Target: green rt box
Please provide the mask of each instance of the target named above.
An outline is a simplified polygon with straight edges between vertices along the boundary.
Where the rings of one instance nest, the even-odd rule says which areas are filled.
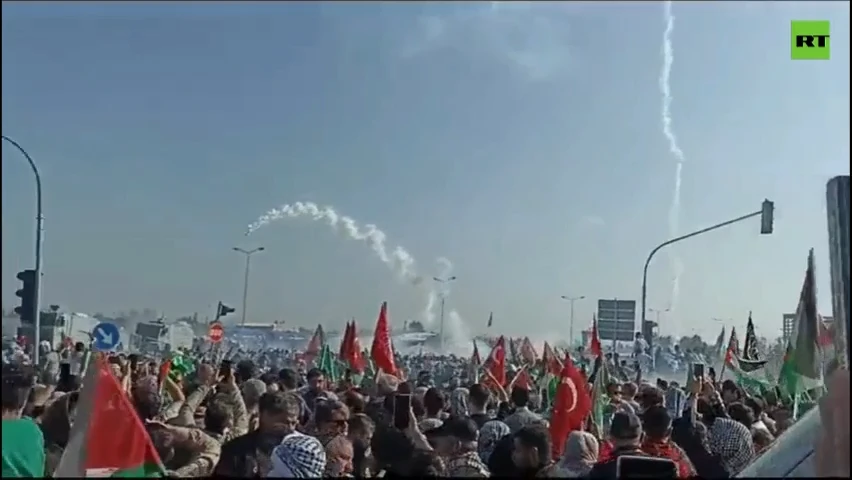
[[[796,60],[830,60],[830,21],[795,20],[791,22],[791,59]]]

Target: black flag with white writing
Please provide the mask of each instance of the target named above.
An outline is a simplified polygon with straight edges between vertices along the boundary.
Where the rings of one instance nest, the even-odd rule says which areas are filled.
[[[216,317],[217,321],[218,319],[227,315],[231,313],[235,312],[235,308],[230,307],[224,304],[220,301],[218,304]]]

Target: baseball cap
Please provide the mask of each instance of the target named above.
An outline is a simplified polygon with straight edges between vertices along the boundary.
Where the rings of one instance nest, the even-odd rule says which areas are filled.
[[[625,440],[638,439],[642,433],[642,425],[640,420],[635,414],[628,412],[620,411],[613,415],[610,427],[610,436],[616,439]]]
[[[467,417],[451,418],[444,421],[442,425],[428,432],[430,437],[453,437],[465,442],[476,442],[478,439],[478,427],[474,420]]]

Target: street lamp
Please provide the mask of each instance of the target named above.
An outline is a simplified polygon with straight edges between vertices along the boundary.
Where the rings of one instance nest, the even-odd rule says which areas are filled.
[[[2,135],[2,140],[7,142],[17,149],[27,160],[34,174],[36,185],[36,221],[35,244],[35,278],[34,283],[35,289],[35,293],[33,309],[34,331],[34,340],[33,359],[34,365],[39,365],[40,331],[41,324],[40,317],[41,286],[42,280],[42,269],[43,215],[42,192],[41,179],[38,169],[30,156],[22,146],[7,136]]]
[[[670,307],[665,309],[658,309],[650,308],[649,306],[648,311],[654,314],[655,314],[655,321],[658,326],[659,324],[661,314],[663,314],[668,313],[671,309]]]
[[[561,299],[569,302],[570,306],[569,329],[569,344],[573,342],[574,336],[574,306],[575,302],[583,299],[586,297],[583,295],[574,297],[570,297],[565,295],[561,295]]]
[[[444,351],[444,326],[445,314],[444,316],[445,308],[445,286],[451,282],[455,281],[458,278],[455,276],[451,276],[446,278],[433,277],[433,280],[441,286],[441,290],[440,321],[440,334],[439,332],[440,347],[442,354]]]
[[[761,216],[760,234],[773,234],[774,218],[774,203],[766,198],[762,203],[760,210],[702,229],[677,237],[668,240],[660,244],[650,251],[644,266],[641,295],[641,308],[642,330],[643,336],[651,347],[653,340],[653,322],[648,321],[646,317],[647,283],[648,268],[653,257],[659,250],[669,245],[736,223],[755,217]]]
[[[250,259],[253,254],[259,252],[264,251],[265,247],[258,247],[251,250],[247,250],[237,247],[233,247],[234,251],[244,254],[246,259],[245,263],[244,286],[242,312],[241,325],[245,326],[246,319],[247,303],[249,279],[250,267]]]

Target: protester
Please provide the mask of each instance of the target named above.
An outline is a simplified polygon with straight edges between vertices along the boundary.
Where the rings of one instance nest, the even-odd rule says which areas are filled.
[[[34,383],[35,372],[23,365],[17,364],[4,364],[2,372],[2,478],[17,477],[43,477],[45,469],[45,440],[40,427],[30,418],[22,415]]]
[[[634,371],[615,355],[590,357],[592,350],[578,350],[578,356],[524,361],[519,354],[501,373],[485,361],[471,369],[471,359],[450,355],[393,355],[393,373],[358,364],[358,370],[344,357],[309,355],[296,351],[231,349],[225,358],[194,353],[100,356],[76,347],[53,352],[66,363],[55,376],[53,363],[45,362],[35,370],[24,365],[21,355],[4,364],[3,477],[41,476],[68,471],[56,467],[71,455],[79,455],[79,434],[95,411],[113,411],[126,401],[130,418],[137,417],[150,450],[151,463],[161,476],[182,477],[352,477],[403,476],[614,478],[619,456],[631,455],[672,462],[678,478],[726,478],[738,474],[783,437],[787,422],[794,422],[796,409],[808,408],[805,403],[794,406],[769,390],[759,390],[728,380],[718,383],[705,377],[687,378],[683,388],[678,381],[644,380],[641,366]],[[848,473],[848,462],[827,455],[825,445],[848,445],[848,430],[829,429],[817,453],[825,459],[819,470]],[[832,393],[822,398],[820,410],[835,423],[848,419],[848,372],[839,368],[834,375],[846,375],[845,411]],[[113,380],[118,396],[97,401],[99,410],[92,410],[87,388],[104,375]],[[89,442],[120,443],[116,432],[107,432]],[[189,374],[171,370],[171,365],[191,365]],[[417,379],[405,379],[405,371],[420,372]],[[70,362],[80,360],[78,371]],[[582,366],[595,365],[590,373]]]
[[[570,478],[578,478],[587,476],[598,459],[599,451],[599,442],[592,434],[582,431],[572,431],[566,440],[563,456],[558,465],[559,469],[556,476]]]

